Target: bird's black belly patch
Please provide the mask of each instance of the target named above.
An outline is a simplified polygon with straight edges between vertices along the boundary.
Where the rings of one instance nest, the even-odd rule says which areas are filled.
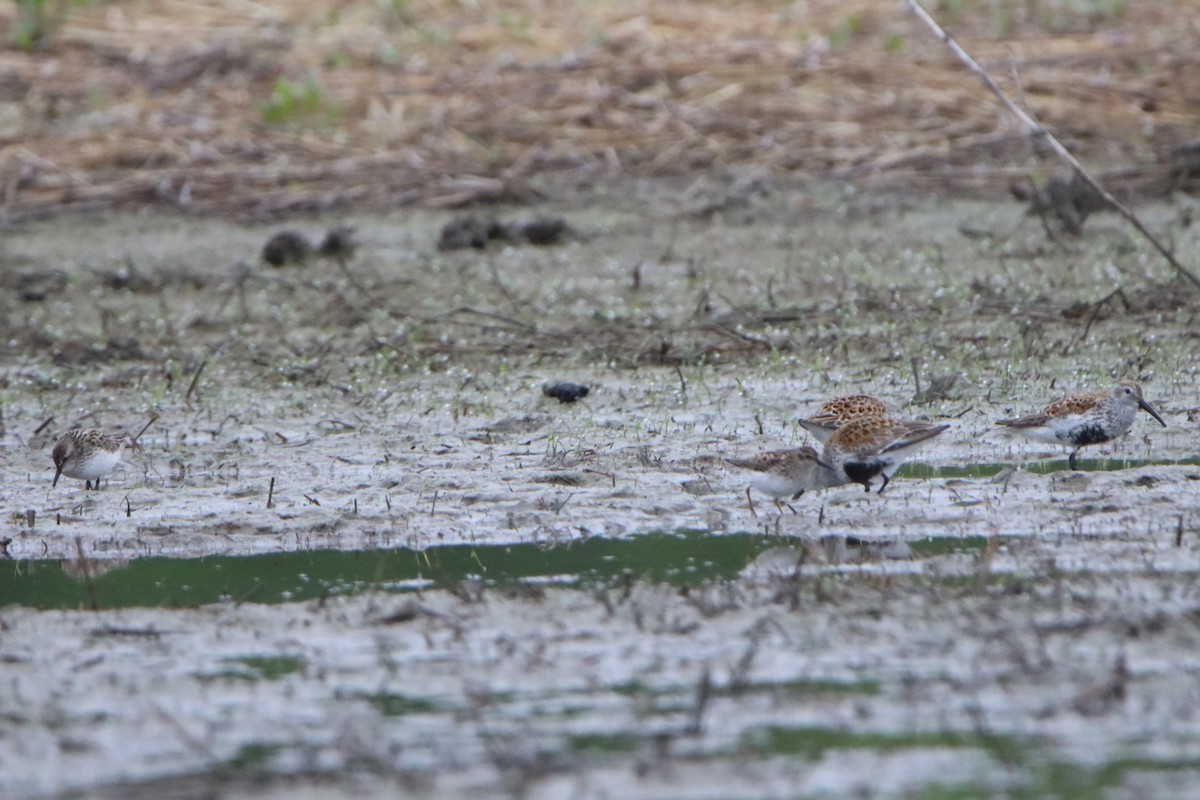
[[[1097,424],[1088,424],[1072,430],[1071,443],[1077,446],[1082,446],[1105,443],[1111,438],[1106,434],[1101,426]]]
[[[869,488],[870,482],[873,478],[879,475],[882,470],[882,464],[875,462],[867,462],[849,461],[844,464],[843,468],[846,475],[850,480]]]

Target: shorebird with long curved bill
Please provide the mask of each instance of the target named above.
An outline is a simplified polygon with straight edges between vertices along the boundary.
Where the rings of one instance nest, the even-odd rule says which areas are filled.
[[[1045,406],[1040,413],[996,421],[996,425],[1018,431],[1034,440],[1072,447],[1068,460],[1070,469],[1077,470],[1076,457],[1082,447],[1106,443],[1127,433],[1131,428],[1139,410],[1145,411],[1166,428],[1166,423],[1155,409],[1144,399],[1142,388],[1136,380],[1125,380],[1110,389],[1069,395],[1058,399]]]

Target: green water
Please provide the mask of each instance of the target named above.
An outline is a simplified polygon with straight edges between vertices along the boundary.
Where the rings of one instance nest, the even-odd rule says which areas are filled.
[[[219,602],[274,603],[309,600],[370,590],[403,591],[432,586],[455,586],[470,578],[492,587],[529,583],[548,583],[587,587],[616,584],[632,579],[682,586],[729,580],[766,549],[790,542],[786,539],[746,533],[721,535],[695,531],[651,534],[621,539],[594,538],[550,547],[528,544],[485,546],[461,545],[433,547],[425,550],[307,551],[237,557],[217,556],[192,559],[141,558],[90,579],[69,575],[59,560],[0,561],[0,607],[15,604],[41,608],[187,607]],[[984,539],[934,539],[910,543],[915,551],[930,555],[951,550],[983,548]]]
[[[921,463],[907,463],[896,472],[898,478],[987,478],[995,476],[1005,468],[1019,466],[1022,470],[1036,474],[1047,474],[1071,471],[1065,450],[1062,457],[1031,461],[1019,465],[997,462],[934,466]],[[1200,466],[1200,458],[1194,458],[1171,461],[1140,459],[1090,459],[1080,456],[1077,460],[1078,471],[1089,472],[1110,472],[1152,466]]]

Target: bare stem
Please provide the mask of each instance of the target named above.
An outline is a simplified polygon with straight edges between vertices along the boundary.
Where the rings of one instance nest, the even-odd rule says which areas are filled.
[[[1010,100],[985,70],[968,54],[949,35],[916,0],[904,0],[905,3],[969,70],[976,74],[1007,110],[1015,116],[1029,131],[1033,138],[1046,141],[1063,162],[1069,165],[1078,176],[1103,197],[1106,202],[1132,225],[1162,254],[1178,273],[1200,289],[1200,278],[1181,264],[1173,255],[1143,224],[1136,215],[1108,192],[1051,133]]]

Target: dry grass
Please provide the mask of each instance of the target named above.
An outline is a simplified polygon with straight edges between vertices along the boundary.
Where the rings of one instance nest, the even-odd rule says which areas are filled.
[[[897,2],[818,0],[790,5],[756,2],[590,2],[379,0],[342,3],[150,0],[71,7],[38,52],[0,51],[0,124],[5,216],[11,222],[63,211],[166,204],[193,211],[262,219],[338,207],[383,208],[412,203],[448,206],[527,197],[545,180],[589,182],[625,175],[669,175],[747,165],[768,176],[792,172],[964,189],[998,186],[1034,170],[1054,171],[1021,130]],[[1198,23],[1183,1],[1155,3],[1050,0],[1022,3],[957,0],[933,9],[943,24],[1045,124],[1092,165],[1149,168],[1195,133],[1200,115]]]

